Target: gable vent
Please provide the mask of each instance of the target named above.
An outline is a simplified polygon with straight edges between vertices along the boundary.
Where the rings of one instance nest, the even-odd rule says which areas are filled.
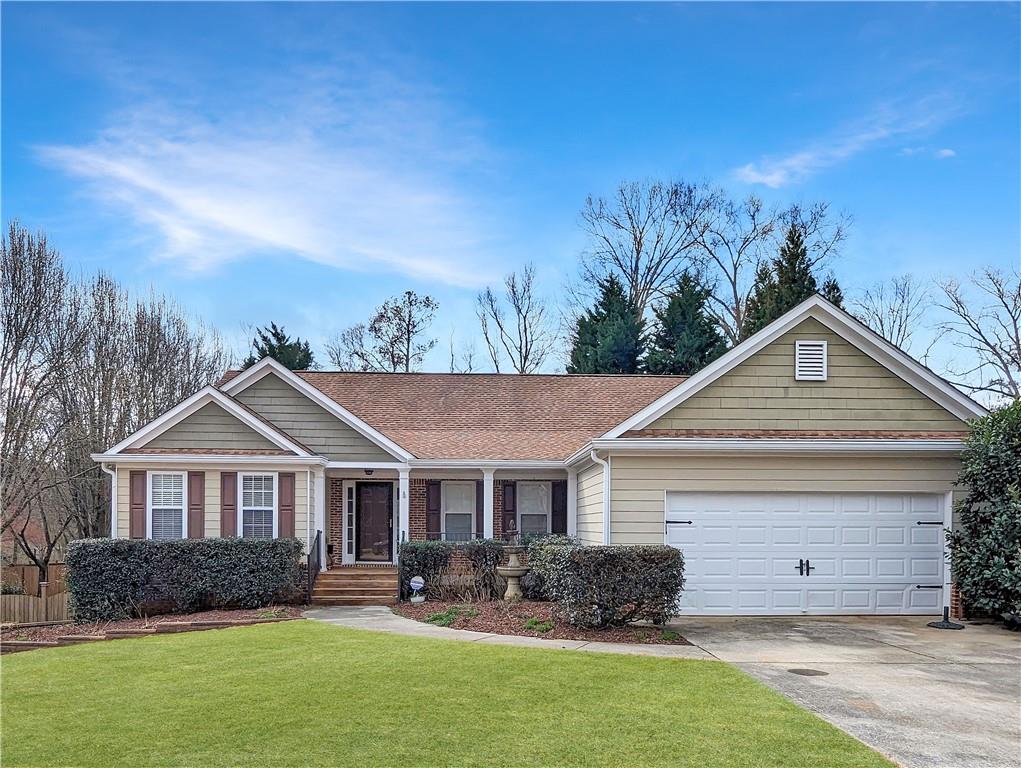
[[[827,377],[827,342],[823,340],[797,340],[795,352],[795,379],[802,381],[825,381]]]

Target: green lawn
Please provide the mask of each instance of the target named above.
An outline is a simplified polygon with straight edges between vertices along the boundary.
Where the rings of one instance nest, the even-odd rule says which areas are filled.
[[[38,650],[2,658],[2,766],[215,766],[238,765],[301,766],[509,766],[513,765],[747,766],[891,766],[880,755],[724,663],[512,648],[376,634],[303,621]]]

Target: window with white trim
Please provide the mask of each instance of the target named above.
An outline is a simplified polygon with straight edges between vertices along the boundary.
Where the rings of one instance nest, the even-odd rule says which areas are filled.
[[[823,340],[796,340],[795,351],[795,379],[801,381],[825,381],[827,377],[827,342]]]
[[[527,482],[519,481],[516,485],[516,499],[518,518],[518,529],[521,535],[550,533],[551,527],[551,482]]]
[[[186,531],[186,488],[185,473],[181,472],[149,473],[149,538],[156,540],[184,539]]]
[[[468,481],[466,482],[443,482],[441,488],[442,501],[441,506],[441,521],[443,538],[448,541],[467,541],[473,538],[475,525],[476,489],[476,482]]]
[[[277,489],[275,474],[243,474],[241,478],[239,512],[239,530],[243,538],[272,539],[276,534]]]

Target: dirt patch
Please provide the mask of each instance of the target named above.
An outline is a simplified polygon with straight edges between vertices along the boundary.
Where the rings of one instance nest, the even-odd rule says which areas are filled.
[[[79,624],[69,623],[36,627],[18,628],[0,627],[0,640],[51,641],[65,635],[88,636],[102,635],[109,630],[138,629],[152,628],[162,623],[169,623],[203,621],[231,621],[274,618],[300,617],[305,607],[288,605],[239,610],[212,610],[189,614],[170,614],[108,622],[98,622]]]
[[[509,605],[499,601],[472,603],[430,601],[417,605],[402,603],[394,608],[395,612],[405,617],[424,622],[433,616],[432,624],[487,633],[524,636],[563,640],[576,640],[623,643],[691,645],[686,639],[674,631],[648,625],[637,625],[599,629],[589,629],[574,627],[558,616],[556,605],[547,602],[523,601]]]

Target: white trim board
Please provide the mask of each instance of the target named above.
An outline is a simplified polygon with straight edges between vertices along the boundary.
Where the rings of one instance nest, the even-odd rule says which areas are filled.
[[[106,453],[102,454],[91,454],[90,458],[97,462],[105,462],[115,465],[139,465],[158,466],[181,465],[220,465],[241,466],[250,465],[257,466],[270,465],[325,466],[326,462],[325,458],[314,456],[272,455],[228,455],[206,454],[121,454]]]
[[[822,439],[786,438],[619,438],[592,440],[594,448],[618,454],[707,453],[810,455],[818,454],[871,455],[879,453],[956,455],[963,449],[963,441],[950,439]]]
[[[816,294],[725,354],[631,417],[601,436],[606,439],[616,438],[628,431],[645,427],[725,374],[809,317],[814,318],[951,413],[964,420],[982,417],[987,410],[858,321]]]
[[[407,451],[318,389],[272,358],[266,357],[223,385],[222,391],[230,395],[235,395],[268,375],[272,373],[331,414],[344,422],[381,448],[403,461],[413,458],[413,454]]]
[[[301,457],[309,457],[313,455],[286,435],[273,428],[213,386],[207,386],[192,395],[111,448],[102,457],[112,459],[126,449],[140,447],[154,439],[199,410],[207,404],[214,403],[281,449],[288,450]]]

